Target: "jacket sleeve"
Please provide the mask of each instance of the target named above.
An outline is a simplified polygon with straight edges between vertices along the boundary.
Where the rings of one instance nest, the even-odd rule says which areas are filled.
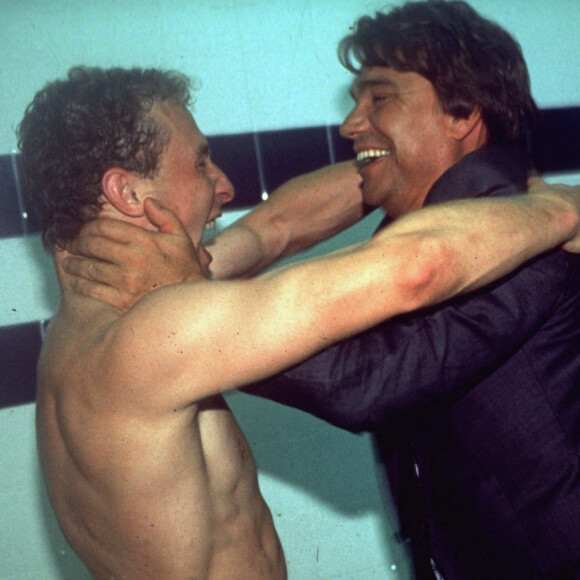
[[[534,261],[492,286],[448,302],[439,307],[420,311],[389,321],[362,334],[333,346],[286,372],[243,390],[302,410],[337,426],[355,432],[382,428],[407,430],[417,428],[491,373],[527,342],[557,306],[567,274],[568,255],[561,251],[555,251]]]

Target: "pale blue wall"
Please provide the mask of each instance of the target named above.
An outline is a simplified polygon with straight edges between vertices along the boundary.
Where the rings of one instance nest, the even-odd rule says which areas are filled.
[[[34,93],[47,81],[63,75],[74,64],[175,67],[202,80],[195,114],[202,129],[209,135],[338,123],[350,106],[345,90],[351,78],[338,64],[334,46],[358,15],[380,8],[384,3],[357,0],[95,0],[86,3],[75,0],[0,0],[0,93],[0,155],[12,152],[16,145],[13,130]],[[407,578],[400,547],[392,542],[393,527],[383,510],[370,439],[344,433],[299,413],[237,395],[230,399],[256,454],[263,491],[270,504],[286,550],[292,580]],[[43,493],[35,458],[33,407],[29,405],[0,411],[0,579],[9,580],[82,578],[79,565],[59,534]],[[580,100],[580,6],[577,0],[478,0],[471,3],[518,36],[528,60],[536,98],[542,107],[579,104]],[[49,317],[56,306],[57,295],[50,263],[34,237],[0,241],[0,325],[15,324]],[[371,227],[367,225],[353,235],[355,240]]]
[[[25,106],[43,83],[65,73],[72,64],[175,67],[202,80],[197,116],[201,128],[210,134],[338,123],[349,105],[344,90],[350,76],[338,65],[334,47],[356,17],[388,3],[383,1],[355,0],[150,0],[95,0],[88,2],[73,0],[0,0],[0,53],[3,59],[0,69],[0,153],[8,153],[16,146],[12,129],[18,122]],[[474,0],[472,5],[516,34],[521,43],[530,68],[535,96],[541,106],[577,104],[580,93],[580,48],[578,33],[580,5],[577,0]]]

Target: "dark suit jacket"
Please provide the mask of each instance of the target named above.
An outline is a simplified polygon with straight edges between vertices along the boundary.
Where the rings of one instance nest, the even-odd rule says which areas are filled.
[[[492,286],[437,307],[400,317],[330,348],[279,377],[256,386],[254,393],[303,410],[351,431],[375,430],[384,461],[388,464],[392,491],[400,511],[404,534],[412,537],[419,567],[431,560],[447,580],[489,579],[580,578],[580,258],[558,250],[539,257]],[[441,177],[429,193],[426,204],[468,196],[507,195],[524,189],[529,164],[517,150],[486,147],[465,157]]]

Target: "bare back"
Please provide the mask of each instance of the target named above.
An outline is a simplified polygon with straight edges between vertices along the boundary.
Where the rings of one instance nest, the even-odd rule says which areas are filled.
[[[40,361],[37,406],[37,432],[41,463],[52,503],[65,536],[96,579],[116,579],[285,579],[286,573],[283,554],[268,508],[260,494],[254,462],[245,438],[220,394],[180,409],[156,409],[139,390],[140,384],[120,384],[117,371],[106,358],[109,331],[119,315],[110,309],[99,307],[92,317],[74,319],[60,312],[48,331]],[[159,384],[160,389],[171,389],[171,385]]]

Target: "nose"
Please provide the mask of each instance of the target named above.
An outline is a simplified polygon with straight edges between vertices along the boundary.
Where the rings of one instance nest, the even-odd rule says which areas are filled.
[[[340,132],[341,136],[351,139],[355,139],[357,135],[364,131],[368,123],[367,117],[360,104],[356,104],[352,110],[344,120],[340,128]]]
[[[216,197],[221,205],[227,204],[234,199],[235,195],[235,191],[234,187],[226,175],[219,167],[215,166],[216,171],[217,173],[215,181],[215,193]]]

